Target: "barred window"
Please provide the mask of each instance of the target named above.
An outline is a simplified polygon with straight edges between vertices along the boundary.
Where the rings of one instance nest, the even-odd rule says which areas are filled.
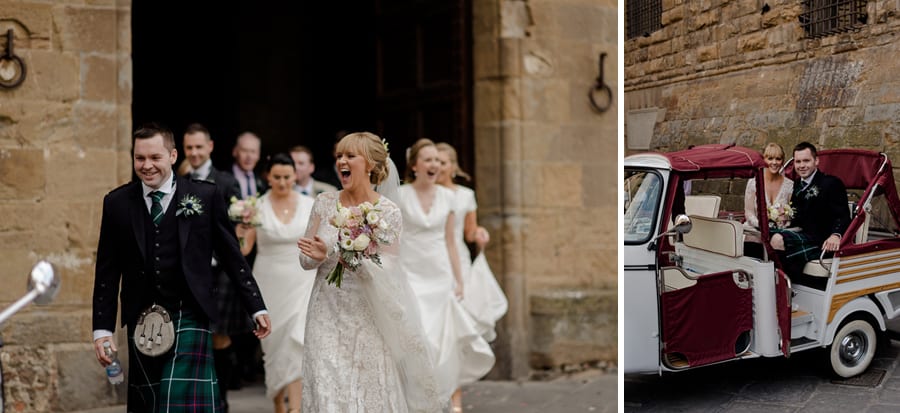
[[[661,0],[626,0],[626,18],[627,38],[631,39],[642,36],[648,36],[653,32],[661,28],[661,15],[662,9],[661,4]]]
[[[804,11],[799,17],[801,25],[804,29],[808,37],[813,38],[821,37],[848,31],[857,28],[866,24],[867,20],[866,4],[868,0],[803,0]]]

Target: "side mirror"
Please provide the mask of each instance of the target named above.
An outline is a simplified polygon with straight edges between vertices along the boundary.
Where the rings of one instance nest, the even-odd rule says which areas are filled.
[[[60,279],[56,275],[52,264],[46,261],[39,261],[33,268],[29,276],[27,285],[28,291],[37,291],[37,295],[33,302],[38,305],[46,305],[52,302],[58,292],[60,285]]]
[[[10,317],[22,308],[33,301],[37,304],[43,305],[48,304],[54,299],[58,291],[60,284],[59,278],[55,275],[55,271],[52,265],[46,261],[40,261],[33,267],[31,272],[28,277],[28,290],[27,294],[1,312],[0,313],[0,325]]]
[[[650,244],[648,244],[648,249],[652,250],[655,246],[655,241],[660,238],[666,236],[671,236],[677,234],[682,234],[689,233],[692,228],[692,221],[687,214],[680,214],[675,217],[673,227],[668,231],[660,234],[653,238]]]
[[[679,214],[675,219],[672,231],[676,233],[682,234],[689,233],[692,228],[692,220],[687,215],[683,214]]]

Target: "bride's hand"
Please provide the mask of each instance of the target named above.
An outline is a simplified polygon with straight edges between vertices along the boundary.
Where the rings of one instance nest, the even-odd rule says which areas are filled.
[[[298,241],[298,246],[302,253],[314,260],[319,261],[324,261],[327,255],[327,248],[325,244],[318,236],[314,236],[314,238],[300,238]]]
[[[454,291],[455,296],[458,300],[462,300],[463,298],[463,293],[464,289],[462,284],[457,283],[455,286]]]

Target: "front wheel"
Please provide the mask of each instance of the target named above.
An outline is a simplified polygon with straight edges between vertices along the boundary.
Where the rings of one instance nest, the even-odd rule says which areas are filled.
[[[841,327],[836,334],[829,351],[830,364],[834,373],[841,377],[848,378],[858,375],[866,370],[874,357],[877,345],[877,337],[874,329],[870,323],[863,320],[852,320]]]

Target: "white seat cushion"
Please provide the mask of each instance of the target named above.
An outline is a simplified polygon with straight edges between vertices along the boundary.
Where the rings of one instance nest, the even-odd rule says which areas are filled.
[[[691,216],[692,222],[692,228],[690,232],[684,234],[683,239],[685,245],[695,248],[731,257],[738,257],[743,256],[743,227],[741,223],[737,221],[727,220],[697,216]]]

